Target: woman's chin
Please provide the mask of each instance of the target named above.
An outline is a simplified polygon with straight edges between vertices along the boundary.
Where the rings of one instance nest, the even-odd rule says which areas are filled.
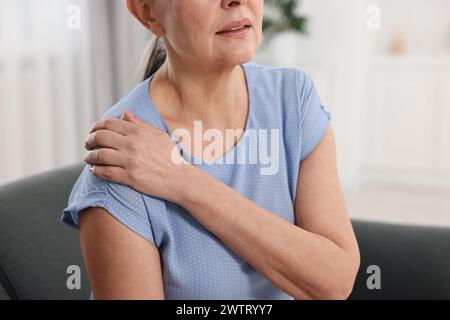
[[[242,50],[245,48],[241,48],[234,51],[228,53],[224,53],[220,56],[223,58],[219,59],[227,64],[233,65],[242,64],[250,61],[253,59],[255,51],[253,50]]]

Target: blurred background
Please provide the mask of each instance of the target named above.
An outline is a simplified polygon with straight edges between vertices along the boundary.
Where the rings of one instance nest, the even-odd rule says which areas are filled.
[[[263,64],[300,68],[309,74],[316,83],[324,105],[331,114],[337,145],[338,166],[350,216],[368,220],[431,225],[450,225],[450,0],[301,0],[267,0],[264,42],[252,61]],[[136,84],[139,61],[151,35],[132,18],[122,0],[0,0],[0,185],[45,171],[81,162],[85,152],[83,146],[90,125]]]

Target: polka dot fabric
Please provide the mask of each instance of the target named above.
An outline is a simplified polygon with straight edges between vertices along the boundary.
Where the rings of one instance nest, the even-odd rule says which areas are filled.
[[[86,207],[102,207],[129,229],[145,238],[158,248],[161,258],[165,299],[240,299],[244,300],[261,299],[294,299],[290,295],[280,290],[230,249],[219,239],[199,223],[181,206],[163,199],[140,193],[127,186],[99,179],[92,175],[86,166],[76,182],[61,217],[61,222],[78,229],[78,213]],[[272,67],[249,62],[242,65],[245,72],[249,94],[250,105],[245,134],[229,153],[241,150],[251,151],[248,137],[249,131],[268,130],[268,155],[272,147],[270,136],[271,129],[278,129],[278,169],[270,174],[260,174],[267,164],[244,162],[231,164],[227,162],[199,163],[187,152],[182,153],[187,161],[208,173],[268,210],[291,223],[295,223],[294,203],[299,165],[322,139],[325,133],[330,116],[321,103],[313,83],[303,71],[293,68]],[[123,110],[127,108],[138,117],[172,136],[164,120],[151,99],[148,89],[152,80],[152,76],[136,86],[115,105],[106,112],[102,118],[121,118]]]

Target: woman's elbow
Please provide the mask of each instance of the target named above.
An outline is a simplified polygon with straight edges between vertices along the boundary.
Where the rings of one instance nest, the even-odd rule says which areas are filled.
[[[344,300],[348,299],[352,292],[360,265],[360,257],[359,253],[350,258],[346,259],[343,270],[337,274],[330,274],[333,280],[329,280],[328,284],[324,286],[313,295],[314,299],[321,300]]]
[[[360,267],[360,257],[359,252],[347,260],[346,271],[342,273],[341,281],[334,288],[328,292],[328,296],[327,299],[338,300],[344,300],[348,299],[352,292],[356,279],[358,271]]]

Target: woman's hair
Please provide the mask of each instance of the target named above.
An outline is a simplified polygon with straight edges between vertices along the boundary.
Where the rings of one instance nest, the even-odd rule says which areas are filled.
[[[166,51],[160,37],[153,35],[153,37],[149,43],[145,51],[143,58],[143,62],[145,67],[142,73],[143,74],[140,80],[144,81],[148,78],[160,68],[164,62],[166,58]]]

